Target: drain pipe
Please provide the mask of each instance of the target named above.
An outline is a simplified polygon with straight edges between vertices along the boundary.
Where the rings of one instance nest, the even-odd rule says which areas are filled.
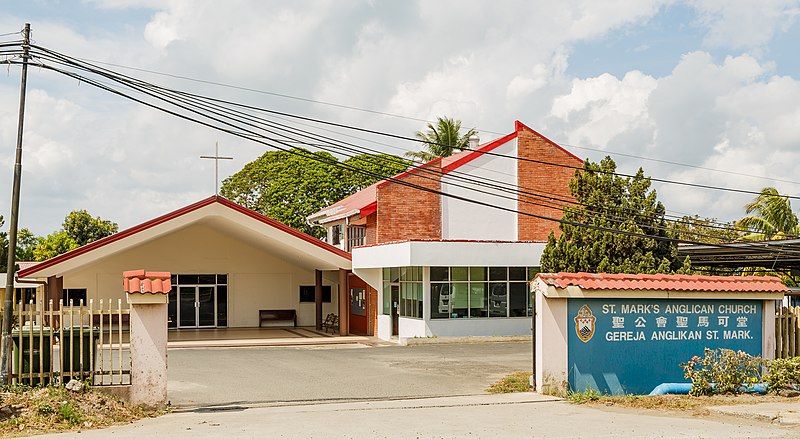
[[[654,388],[650,393],[649,396],[672,394],[689,394],[692,387],[692,383],[662,383]],[[767,393],[767,387],[766,383],[758,383],[750,387],[740,387],[738,390],[743,393],[758,393],[763,394]],[[712,384],[712,388],[717,385]]]

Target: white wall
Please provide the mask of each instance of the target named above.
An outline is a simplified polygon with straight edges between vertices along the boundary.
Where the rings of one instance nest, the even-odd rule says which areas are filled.
[[[398,336],[401,338],[411,338],[418,337],[422,338],[431,336],[432,334],[428,331],[424,320],[404,317],[398,317],[398,327],[399,325]]]
[[[517,197],[514,191],[509,192],[470,183],[476,180],[485,181],[491,184],[513,187],[517,185],[517,160],[491,155],[482,155],[450,173],[442,175],[442,192],[489,204],[505,207],[513,211],[505,211],[483,206],[449,197],[442,196],[442,239],[495,240],[512,241],[517,239],[517,216],[514,212],[517,208]],[[496,154],[513,157],[517,157],[517,139],[515,138],[491,151]]]
[[[531,336],[531,317],[520,317],[518,318],[501,318],[451,319],[431,320],[427,322],[427,332],[433,336]]]
[[[536,391],[542,393],[559,393],[565,390],[564,386],[568,378],[568,317],[567,298],[546,298],[542,292],[547,288],[541,280],[536,280],[532,285],[535,296],[536,322],[536,350],[535,354],[536,362]]]
[[[168,271],[174,274],[228,274],[228,327],[258,327],[258,309],[297,309],[299,326],[313,326],[315,322],[314,303],[299,303],[299,285],[315,285],[315,271],[305,269],[285,259],[274,256],[263,249],[225,235],[214,228],[198,224],[101,260],[78,271],[65,274],[63,288],[87,288],[87,299],[126,299],[122,290],[122,272],[127,270],[144,269],[150,271]],[[338,314],[338,272],[323,272],[323,284],[332,286],[332,303],[323,303],[323,315],[332,312]]]
[[[392,336],[392,325],[391,316],[382,314],[381,315],[379,309],[378,320],[378,338],[385,340],[391,340]]]

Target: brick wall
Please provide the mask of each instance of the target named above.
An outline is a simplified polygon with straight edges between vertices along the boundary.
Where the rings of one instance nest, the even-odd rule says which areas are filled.
[[[441,239],[441,206],[440,195],[400,184],[389,182],[377,188],[377,230],[375,243],[381,243],[404,240],[421,239]],[[441,191],[441,161],[437,160],[428,164],[422,169],[418,169],[397,177],[414,185],[430,188],[437,191]]]
[[[377,215],[378,214],[374,213],[367,216],[366,221],[366,230],[365,245],[371,245],[377,243]]]
[[[559,219],[562,218],[564,202],[556,199],[575,200],[569,193],[568,184],[576,169],[550,165],[523,160],[519,160],[517,165],[520,190],[531,194],[519,193],[518,211]],[[537,133],[518,123],[518,154],[521,159],[531,159],[547,163],[553,163],[581,167],[582,161],[576,158]],[[546,240],[551,230],[556,232],[557,237],[560,233],[558,223],[518,213],[518,240]]]

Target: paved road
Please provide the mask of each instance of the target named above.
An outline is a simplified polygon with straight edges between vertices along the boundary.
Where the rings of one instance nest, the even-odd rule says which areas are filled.
[[[168,351],[169,371],[168,395],[173,406],[188,407],[223,405],[253,405],[284,401],[342,401],[480,394],[490,384],[513,371],[529,370],[531,362],[531,342],[507,342],[509,343],[443,344],[403,347],[399,346],[371,347],[360,345],[305,347],[271,347],[172,349]]]
[[[562,401],[548,401],[543,397],[531,394],[466,396],[434,399],[301,405],[244,408],[226,411],[211,411],[204,409],[172,414],[110,429],[41,436],[45,438],[118,439],[139,439],[143,437],[186,438],[198,439],[215,438],[410,438],[563,438],[589,437],[594,438],[797,438],[800,431],[766,424],[751,424],[732,417],[720,420],[691,417],[665,416],[620,410],[607,410],[575,405]]]

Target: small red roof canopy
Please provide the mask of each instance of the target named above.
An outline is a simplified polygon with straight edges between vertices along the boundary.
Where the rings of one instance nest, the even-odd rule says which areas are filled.
[[[561,273],[538,273],[535,279],[540,279],[548,285],[560,288],[575,286],[585,289],[602,290],[650,290],[673,291],[758,292],[788,292],[789,290],[779,278],[771,276],[723,276],[647,274],[613,274],[601,273],[597,274],[581,272],[577,273]]]

